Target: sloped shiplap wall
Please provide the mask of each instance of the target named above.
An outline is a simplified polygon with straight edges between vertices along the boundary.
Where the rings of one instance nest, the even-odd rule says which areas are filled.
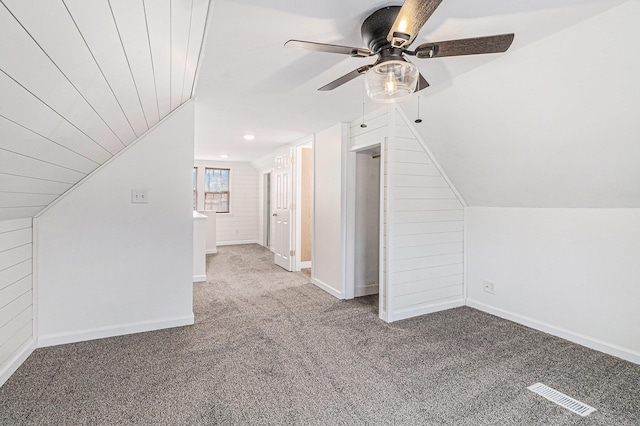
[[[381,314],[388,322],[462,305],[464,304],[464,204],[428,151],[426,146],[396,107],[392,106],[385,111],[370,117],[365,128],[360,128],[361,120],[352,124],[350,147],[354,150],[376,143],[381,143],[383,152],[384,195],[383,248],[383,277],[380,292],[382,310]]]
[[[0,387],[30,353],[34,345],[33,332],[33,266],[32,257],[33,247],[32,218],[25,218],[0,222]]]
[[[27,0],[5,0],[0,3],[0,118],[0,220],[33,216],[59,196],[152,127],[191,96],[209,8],[209,0],[114,0],[96,1],[74,0],[49,1]]]
[[[464,207],[421,141],[416,136],[412,128],[408,126],[402,114],[395,110],[389,116],[391,138],[388,144],[386,162],[387,210],[389,254],[388,270],[389,278],[389,296],[391,300],[390,320],[397,320],[464,304]]]

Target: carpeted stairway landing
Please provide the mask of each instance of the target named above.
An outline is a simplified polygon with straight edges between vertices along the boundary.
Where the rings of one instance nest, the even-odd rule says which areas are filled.
[[[194,285],[196,325],[36,350],[0,391],[0,424],[102,425],[131,424],[193,425],[197,424],[352,425],[640,425],[640,366],[574,344],[468,308],[460,308],[386,325],[377,318],[376,297],[342,302],[314,287],[303,274],[286,272],[272,264],[272,253],[256,245],[222,247],[208,258],[208,282]],[[525,388],[539,381],[598,409],[586,419],[561,408]]]

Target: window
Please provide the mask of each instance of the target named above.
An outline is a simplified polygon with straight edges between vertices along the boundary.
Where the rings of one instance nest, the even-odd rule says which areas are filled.
[[[219,213],[229,213],[229,181],[230,169],[210,168],[205,168],[205,210],[212,211]]]
[[[194,167],[193,170],[193,211],[197,210],[197,167]]]

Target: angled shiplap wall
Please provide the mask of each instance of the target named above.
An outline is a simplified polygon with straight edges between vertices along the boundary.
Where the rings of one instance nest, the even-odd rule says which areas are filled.
[[[33,332],[33,266],[32,255],[33,249],[32,218],[24,218],[0,222],[0,387],[35,348]]]
[[[209,8],[209,0],[115,0],[101,1],[67,0],[62,1],[6,0],[0,3],[0,93],[0,106],[0,220],[33,216],[191,97]]]
[[[461,199],[431,155],[424,141],[419,137],[402,112],[394,106],[368,117],[366,128],[360,128],[361,120],[351,124],[350,150],[364,149],[374,144],[381,144],[383,153],[384,197],[383,208],[382,238],[383,242],[382,281],[380,286],[381,316],[389,322],[462,305],[464,304],[464,205]]]
[[[389,115],[390,135],[386,157],[387,214],[389,242],[388,270],[389,280],[390,314],[391,321],[415,316],[464,304],[464,206],[429,153],[424,143],[418,138],[401,113],[395,109]]]

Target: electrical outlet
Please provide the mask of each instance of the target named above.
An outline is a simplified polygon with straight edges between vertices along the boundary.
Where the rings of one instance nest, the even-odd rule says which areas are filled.
[[[145,189],[132,189],[131,197],[132,196],[131,202],[134,203],[148,203],[149,191]]]
[[[483,280],[483,288],[484,292],[492,294],[495,294],[495,282],[490,281],[486,280]]]

